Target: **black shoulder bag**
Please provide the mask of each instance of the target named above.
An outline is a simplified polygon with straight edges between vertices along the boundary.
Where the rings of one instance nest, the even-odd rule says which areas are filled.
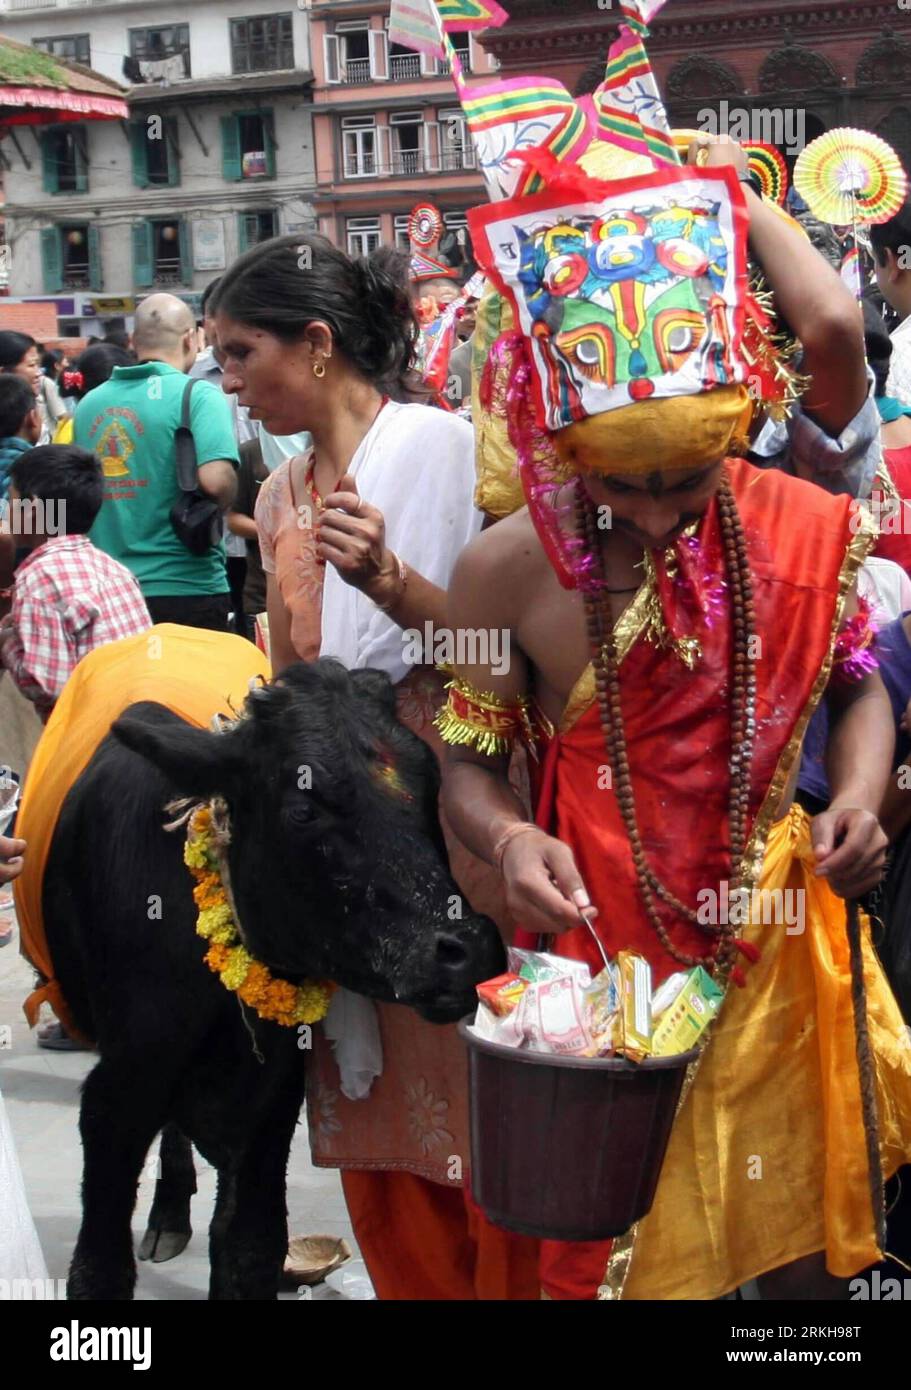
[[[223,534],[223,517],[218,504],[199,489],[197,478],[197,459],[195,443],[190,424],[191,393],[197,379],[190,379],[183,392],[180,423],[175,434],[176,469],[181,495],[171,508],[170,517],[173,528],[179,539],[193,555],[202,556],[221,541]]]

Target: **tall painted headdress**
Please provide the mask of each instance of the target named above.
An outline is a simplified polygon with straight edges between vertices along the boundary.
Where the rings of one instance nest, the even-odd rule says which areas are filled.
[[[683,166],[642,40],[665,0],[619,0],[620,33],[610,49],[604,80],[590,96],[575,99],[553,78],[519,77],[468,87],[447,34],[460,4],[478,9],[477,0],[448,0],[448,22],[438,11],[439,41],[449,57],[465,118],[473,137],[491,203],[468,213],[475,256],[507,305],[513,328],[492,345],[481,391],[482,408],[505,409],[525,493],[544,540],[553,542],[558,525],[540,501],[573,472],[633,473],[704,465],[723,457],[746,432],[755,399],[781,399],[787,389],[772,348],[770,318],[749,293],[747,266],[748,217],[743,193],[734,169]]]

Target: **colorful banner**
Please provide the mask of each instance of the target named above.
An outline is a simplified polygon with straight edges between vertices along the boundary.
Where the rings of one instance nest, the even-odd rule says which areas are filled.
[[[425,52],[440,57],[445,47],[444,33],[472,31],[501,26],[508,18],[507,12],[493,0],[419,0],[392,0],[390,9],[389,40],[415,50]]]

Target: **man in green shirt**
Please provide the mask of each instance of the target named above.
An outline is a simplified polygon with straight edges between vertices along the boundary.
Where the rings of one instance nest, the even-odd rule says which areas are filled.
[[[154,622],[168,622],[227,631],[230,602],[223,540],[200,557],[191,553],[179,539],[170,521],[170,510],[180,496],[176,468],[175,433],[180,423],[183,395],[196,354],[195,322],[189,307],[173,295],[156,293],[143,301],[136,313],[134,339],[138,365],[115,368],[110,379],[81,399],[74,417],[74,443],[94,451],[102,463],[106,484],[103,505],[89,536],[94,544],[126,565],[137,578]],[[233,503],[238,456],[229,402],[223,392],[201,380],[192,391],[190,421],[198,464],[198,487],[224,510]]]

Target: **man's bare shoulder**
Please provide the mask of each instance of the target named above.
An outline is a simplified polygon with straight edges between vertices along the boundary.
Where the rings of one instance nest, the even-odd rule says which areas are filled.
[[[482,604],[501,621],[509,622],[508,614],[517,606],[517,602],[548,568],[548,562],[527,509],[523,508],[479,534],[461,553],[455,570],[451,589],[460,603],[466,603],[473,608]]]

